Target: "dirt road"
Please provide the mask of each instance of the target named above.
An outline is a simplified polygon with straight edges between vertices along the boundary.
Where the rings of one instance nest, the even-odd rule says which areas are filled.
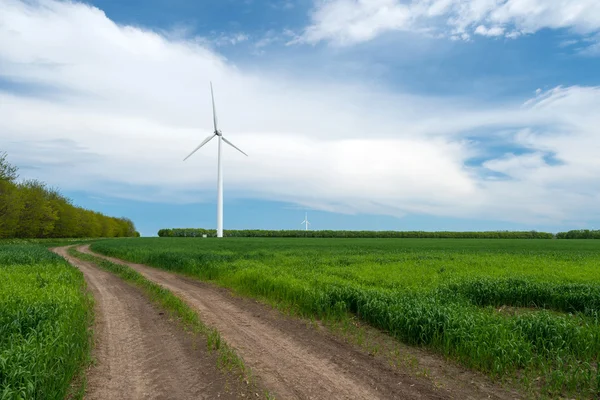
[[[109,273],[101,270],[90,263],[71,257],[64,248],[52,249],[82,271],[95,300],[95,336],[96,344],[93,355],[96,365],[89,370],[86,394],[86,399],[193,399],[238,398],[246,390],[239,382],[227,377],[217,370],[215,355],[205,350],[205,346],[194,345],[192,336],[184,332],[160,310],[156,308],[135,288]]]
[[[479,391],[476,387],[466,390],[451,390],[435,388],[431,381],[413,376],[410,372],[402,373],[388,365],[384,361],[376,359],[331,335],[319,331],[296,319],[283,317],[270,308],[251,300],[232,296],[227,290],[173,273],[108,257],[100,256],[114,262],[125,264],[138,271],[150,280],[167,288],[198,310],[203,321],[219,330],[222,336],[239,354],[267,388],[280,399],[385,399],[510,398],[505,396],[496,396],[491,390]],[[90,251],[88,246],[80,246],[79,251],[101,256]]]

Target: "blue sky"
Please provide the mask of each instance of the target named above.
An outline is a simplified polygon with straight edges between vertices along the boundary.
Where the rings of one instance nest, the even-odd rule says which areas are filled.
[[[131,217],[143,235],[153,235],[162,227],[216,227],[216,145],[212,142],[184,163],[181,159],[212,131],[208,81],[214,81],[221,127],[227,137],[251,155],[246,159],[228,147],[225,151],[225,228],[298,229],[307,210],[314,229],[477,230],[512,229],[558,230],[599,226],[600,131],[600,4],[593,0],[566,2],[499,0],[392,0],[210,1],[96,1],[82,2],[0,0],[0,147],[20,169],[22,179],[38,178],[58,187],[77,204],[113,215]]]

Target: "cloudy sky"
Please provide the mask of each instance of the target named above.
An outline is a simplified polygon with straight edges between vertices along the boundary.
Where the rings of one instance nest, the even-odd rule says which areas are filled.
[[[77,204],[117,216],[130,216],[144,235],[153,235],[162,227],[216,227],[216,141],[211,142],[185,162],[181,160],[212,131],[209,81],[214,83],[220,128],[229,140],[249,154],[249,158],[225,147],[225,228],[298,229],[307,210],[314,229],[476,230],[515,229],[558,230],[600,226],[600,3],[596,0],[209,0],[100,0],[87,2],[42,0],[0,0],[0,151],[7,151],[11,162],[19,166],[22,179],[37,178],[59,188]]]

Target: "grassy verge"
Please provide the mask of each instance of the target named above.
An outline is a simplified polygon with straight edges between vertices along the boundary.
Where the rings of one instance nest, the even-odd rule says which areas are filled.
[[[0,244],[0,399],[48,399],[81,398],[85,390],[84,371],[90,360],[93,316],[93,300],[87,293],[83,274],[40,244]]]
[[[202,335],[206,340],[207,350],[218,352],[218,367],[223,370],[232,373],[242,380],[250,385],[257,386],[251,370],[235,352],[221,337],[217,330],[208,326],[203,323],[196,312],[181,299],[165,288],[152,282],[136,271],[125,265],[113,263],[102,258],[82,253],[71,247],[68,251],[73,256],[85,261],[92,262],[99,267],[111,273],[141,289],[153,302],[167,311],[170,316],[178,320],[186,330],[195,335]],[[264,398],[273,398],[268,392],[264,392]]]
[[[99,238],[57,238],[35,239],[25,239],[13,238],[11,239],[0,239],[0,246],[7,245],[36,245],[42,247],[49,248],[70,245],[85,243],[90,243],[99,240]]]

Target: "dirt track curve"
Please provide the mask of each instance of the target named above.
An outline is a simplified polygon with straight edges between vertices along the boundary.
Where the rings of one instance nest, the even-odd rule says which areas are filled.
[[[168,320],[162,311],[156,308],[135,288],[109,273],[99,269],[92,264],[72,257],[67,252],[67,247],[52,249],[82,271],[95,300],[95,347],[93,356],[97,364],[88,373],[85,399],[129,399],[236,399],[246,389],[237,382],[227,381],[225,376],[217,370],[215,355],[207,352],[204,346],[194,345],[192,337],[184,332],[173,322]]]
[[[467,390],[454,388],[437,389],[430,380],[416,377],[409,372],[404,373],[329,334],[319,331],[296,319],[282,317],[278,312],[255,301],[233,296],[227,290],[173,273],[100,255],[90,251],[88,245],[78,247],[80,251],[102,257],[116,263],[124,264],[136,270],[152,281],[170,290],[197,310],[205,323],[219,330],[224,340],[230,344],[244,360],[265,387],[279,399],[451,399],[511,398],[500,390],[483,390],[474,387]]]

